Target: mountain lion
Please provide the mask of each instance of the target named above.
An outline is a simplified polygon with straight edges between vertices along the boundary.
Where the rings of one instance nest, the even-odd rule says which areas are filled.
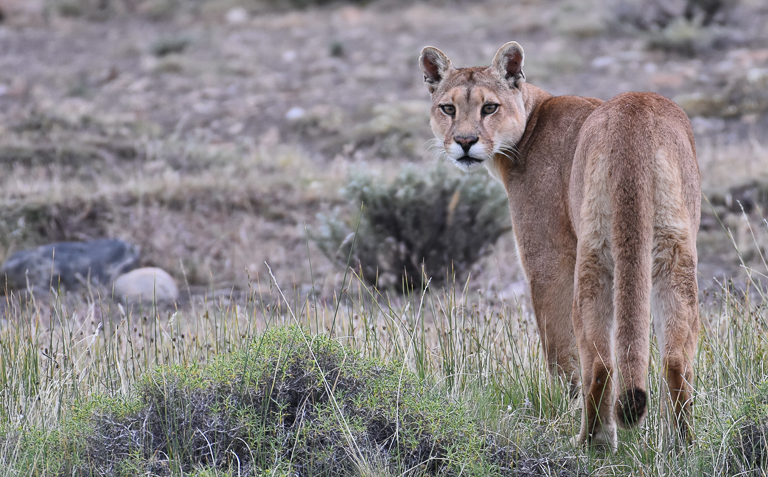
[[[465,172],[483,165],[507,188],[517,252],[527,278],[544,351],[552,372],[560,374],[577,394],[580,384],[584,398],[579,442],[617,447],[616,428],[638,425],[647,414],[648,399],[646,382],[649,359],[651,315],[662,358],[665,409],[673,411],[679,434],[688,440],[693,378],[692,360],[695,355],[699,330],[696,237],[700,219],[700,183],[692,129],[686,114],[670,100],[653,93],[624,93],[608,101],[572,96],[556,97],[525,82],[523,48],[513,41],[500,48],[489,67],[455,68],[441,51],[432,47],[423,48],[419,63],[432,98],[431,126],[443,154]]]

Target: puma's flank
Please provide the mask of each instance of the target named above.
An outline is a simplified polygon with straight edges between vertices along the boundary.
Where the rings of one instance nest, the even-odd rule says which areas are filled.
[[[665,409],[672,410],[681,435],[688,437],[691,400],[692,364],[699,332],[696,235],[700,218],[700,181],[691,126],[684,112],[672,102],[654,93],[624,93],[608,101],[571,96],[555,97],[525,82],[523,49],[513,41],[499,49],[490,67],[455,68],[440,49],[425,47],[419,62],[432,97],[431,126],[445,156],[465,171],[483,164],[507,189],[518,254],[526,274],[544,350],[552,371],[560,373],[577,393],[580,384],[585,399],[579,441],[616,447],[616,426],[636,426],[647,414],[648,401],[646,381],[649,359],[651,315],[663,362],[663,376],[666,395]]]

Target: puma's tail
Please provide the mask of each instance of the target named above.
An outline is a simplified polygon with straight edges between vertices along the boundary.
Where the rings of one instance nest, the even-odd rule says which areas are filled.
[[[621,111],[629,117],[624,123],[625,129],[616,137],[611,149],[612,158],[611,163],[612,211],[611,238],[614,263],[614,291],[615,355],[617,363],[618,373],[615,377],[618,391],[615,409],[617,421],[620,426],[627,427],[639,424],[647,413],[647,373],[650,343],[650,305],[652,281],[652,259],[654,204],[654,148],[650,142],[652,119],[648,116],[650,112],[628,102]]]

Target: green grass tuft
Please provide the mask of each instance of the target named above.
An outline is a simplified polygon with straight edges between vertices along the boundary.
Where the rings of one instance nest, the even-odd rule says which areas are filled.
[[[130,475],[134,473],[168,475],[213,469],[238,475],[262,474],[274,468],[289,469],[297,475],[352,475],[365,470],[373,463],[392,473],[414,472],[420,475],[460,475],[462,470],[491,475],[494,460],[510,460],[509,450],[497,445],[488,447],[489,439],[480,429],[466,406],[450,402],[395,360],[388,363],[364,357],[325,336],[311,336],[297,326],[285,328],[273,328],[244,349],[216,359],[206,366],[169,366],[156,368],[140,379],[132,399],[96,399],[83,405],[58,431],[48,434],[34,428],[22,434],[20,447],[28,460],[40,463],[53,475]]]

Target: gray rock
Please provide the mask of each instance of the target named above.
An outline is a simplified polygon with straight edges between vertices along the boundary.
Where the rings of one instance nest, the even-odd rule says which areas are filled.
[[[172,277],[166,272],[159,268],[148,267],[136,269],[118,277],[114,283],[114,296],[116,299],[125,300],[129,303],[139,303],[137,302],[152,303],[154,299],[155,303],[172,303],[178,300],[179,292],[178,288]]]
[[[84,242],[61,242],[13,253],[0,268],[0,286],[5,287],[6,283],[9,289],[22,289],[27,287],[27,279],[34,290],[48,290],[51,286],[55,289],[61,288],[75,290],[85,285],[90,277],[92,284],[109,286],[116,277],[138,266],[139,248],[122,240],[112,239],[103,239]]]

